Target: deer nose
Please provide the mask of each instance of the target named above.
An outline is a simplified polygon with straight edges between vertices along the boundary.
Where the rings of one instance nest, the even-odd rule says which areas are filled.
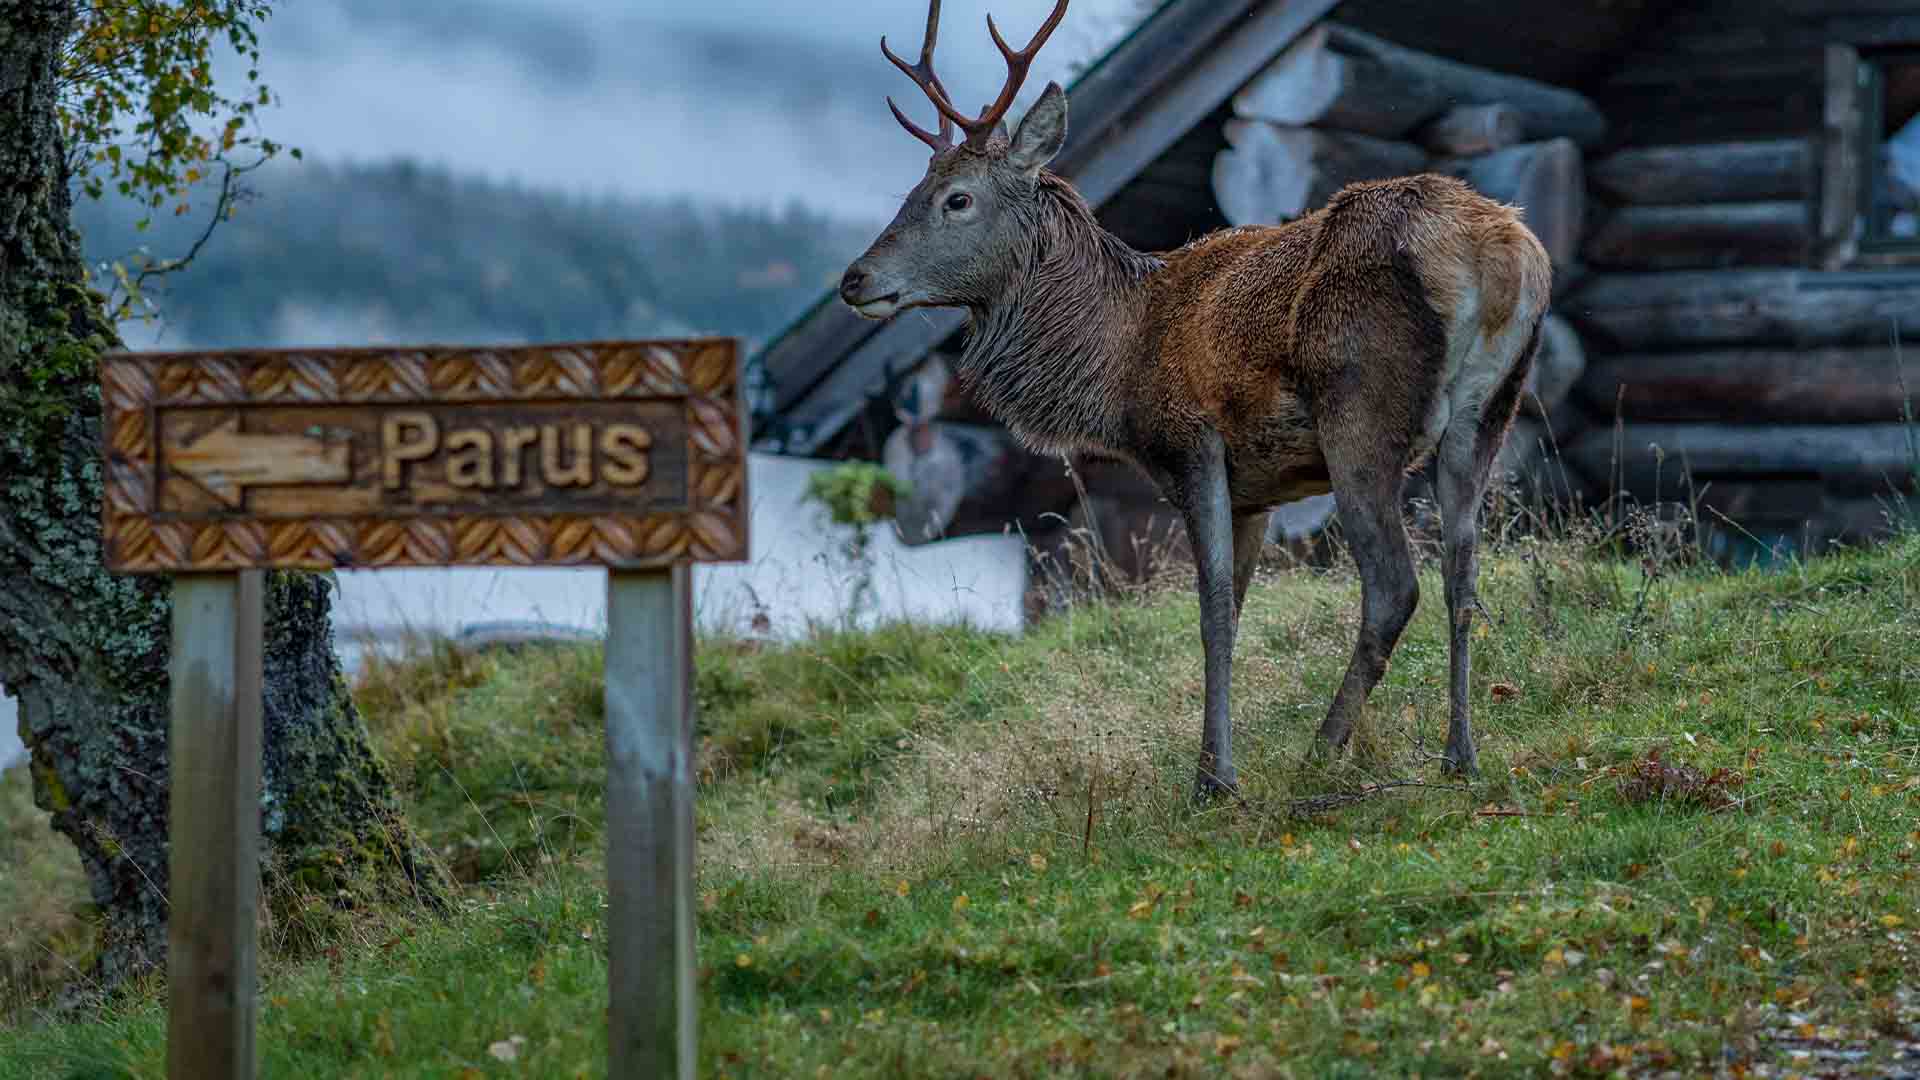
[[[849,303],[857,302],[863,292],[868,281],[868,274],[856,266],[848,269],[843,276],[839,289],[841,297]]]

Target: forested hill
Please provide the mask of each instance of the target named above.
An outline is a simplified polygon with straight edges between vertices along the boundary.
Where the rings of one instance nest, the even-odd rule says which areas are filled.
[[[754,343],[776,332],[830,286],[876,230],[869,224],[849,225],[795,206],[779,212],[706,206],[687,201],[571,197],[465,177],[410,163],[334,167],[310,161],[275,163],[247,178],[256,195],[220,226],[189,268],[166,277],[154,297],[168,319],[156,347],[486,341],[499,343],[694,333],[738,334]],[[158,258],[183,254],[205,222],[212,191],[184,217],[160,212],[146,233],[135,231],[138,209],[120,201],[77,198],[75,215],[91,261],[120,259],[144,244]]]

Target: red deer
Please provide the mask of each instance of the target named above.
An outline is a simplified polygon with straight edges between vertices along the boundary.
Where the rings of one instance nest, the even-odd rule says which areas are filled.
[[[1469,631],[1476,598],[1478,517],[1494,459],[1512,421],[1550,297],[1550,259],[1514,208],[1489,200],[1453,178],[1430,174],[1351,184],[1318,210],[1287,223],[1222,229],[1166,253],[1140,253],[1103,228],[1072,185],[1046,168],[1066,139],[1067,105],[1063,88],[1051,82],[1010,135],[1002,122],[1037,52],[1062,19],[1068,0],[1059,2],[1024,50],[1010,49],[989,17],[988,28],[1010,71],[999,97],[975,118],[958,110],[932,70],[941,3],[931,0],[920,61],[910,66],[881,42],[883,54],[920,87],[941,115],[938,133],[919,128],[888,98],[895,119],[934,151],[926,173],[874,244],[845,271],[839,296],[863,316],[880,320],[917,306],[964,307],[970,314],[968,341],[954,371],[978,403],[1037,451],[1107,453],[1141,466],[1182,516],[1196,561],[1205,675],[1197,797],[1237,792],[1228,716],[1231,661],[1239,614],[1273,506],[1331,490],[1363,584],[1362,621],[1352,659],[1318,733],[1322,751],[1344,746],[1418,601],[1417,575],[1400,511],[1404,476],[1434,457],[1450,632],[1450,715],[1444,767],[1466,774],[1477,768],[1469,721]]]

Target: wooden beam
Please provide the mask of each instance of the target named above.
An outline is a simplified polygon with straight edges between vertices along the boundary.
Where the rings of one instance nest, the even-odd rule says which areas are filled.
[[[1717,140],[1760,140],[1813,135],[1820,127],[1821,102],[1818,85],[1749,86],[1737,84],[1719,92],[1698,88],[1631,95],[1609,95],[1601,98],[1612,124],[1615,145],[1650,145],[1696,143]]]
[[[1822,9],[1819,13],[1796,18],[1757,19],[1751,8],[1739,7],[1715,13],[1674,12],[1660,27],[1659,41],[1662,50],[1697,54],[1708,71],[1721,55],[1768,49],[1795,49],[1817,53],[1830,42],[1845,41],[1860,47],[1907,44],[1920,39],[1920,14],[1916,14],[1906,0],[1889,0],[1879,12],[1867,10],[1856,0],[1843,4],[1827,0],[1807,0]]]
[[[1807,349],[1735,349],[1672,353],[1623,353],[1594,358],[1577,385],[1580,398],[1598,415],[1611,416],[1617,411],[1629,421],[1722,421],[1808,423],[1864,423],[1900,421],[1909,402],[1920,414],[1920,349],[1826,347]]]
[[[1565,448],[1565,459],[1598,484],[1612,488],[1610,478],[1619,477],[1619,487],[1645,499],[1657,490],[1662,498],[1685,498],[1689,474],[1696,489],[1708,481],[1792,477],[1814,478],[1839,490],[1857,493],[1913,488],[1911,431],[1903,424],[1819,425],[1815,426],[1704,424],[1629,424],[1617,430],[1611,425],[1594,425]]]
[[[1525,119],[1519,109],[1507,104],[1454,106],[1416,132],[1416,141],[1435,154],[1453,156],[1480,154],[1515,145],[1523,140]]]
[[[1461,105],[1505,105],[1520,112],[1524,139],[1541,140],[1565,136],[1586,147],[1600,142],[1606,131],[1605,117],[1592,102],[1574,91],[1449,60],[1402,46],[1330,21],[1303,35],[1233,97],[1237,115],[1290,126],[1321,126],[1392,139],[1405,139],[1449,109]]]
[[[696,1067],[695,928],[691,683],[692,679],[690,569],[684,565],[667,570],[609,572],[605,668],[607,903],[609,986],[609,1076],[692,1080]]]
[[[1408,0],[1345,0],[1336,15],[1343,23],[1392,40],[1408,42],[1465,63],[1483,66],[1557,85],[1577,86],[1602,71],[1635,43],[1638,29],[1678,6],[1669,0],[1612,0],[1518,6],[1494,0],[1467,0],[1438,7]]]
[[[1815,73],[1818,58],[1805,48],[1770,46],[1746,50],[1721,52],[1706,60],[1697,52],[1668,50],[1635,53],[1600,83],[1596,92],[1604,96],[1615,90],[1684,89],[1702,82],[1747,83],[1801,79]]]
[[[1750,141],[1634,147],[1614,152],[1588,164],[1587,175],[1594,193],[1611,202],[1640,205],[1664,205],[1806,199],[1814,189],[1814,143],[1804,136]]]
[[[1068,141],[1053,164],[1096,208],[1223,102],[1279,50],[1333,6],[1335,0],[1186,0],[1167,6],[1072,86]],[[902,371],[960,328],[965,316],[954,310],[908,312],[881,327],[856,316],[831,293],[760,355],[775,384],[775,409],[788,421],[809,429],[786,442],[785,453],[809,454],[839,431],[835,416],[850,416],[846,403],[873,390],[889,363]]]
[[[1896,327],[1904,340],[1920,339],[1920,272],[1895,270],[1827,272],[1771,269],[1594,274],[1558,307],[1603,348],[1624,351],[1697,349],[1733,345],[1873,345],[1887,342]]]
[[[260,570],[233,573],[184,574],[173,577],[170,697],[168,865],[168,1076],[174,1080],[247,1080],[256,1074],[256,916],[259,881],[260,781],[262,756],[262,582]]]
[[[1596,267],[1650,270],[1765,265],[1803,266],[1812,236],[1812,208],[1805,200],[1772,202],[1623,207],[1609,214],[1583,247],[1584,259]]]
[[[1848,44],[1830,43],[1825,50],[1825,99],[1822,134],[1823,173],[1817,232],[1820,265],[1835,269],[1846,264],[1855,253],[1863,226],[1862,183],[1868,160],[1865,126],[1866,105],[1859,78],[1861,71],[1859,52]]]
[[[1584,224],[1586,192],[1582,153],[1570,139],[1556,138],[1548,141],[1527,143],[1486,154],[1435,160],[1430,167],[1435,171],[1463,178],[1476,190],[1496,200],[1522,206],[1526,223],[1539,239],[1557,267],[1576,261]]]
[[[1229,146],[1214,159],[1212,190],[1223,216],[1234,224],[1262,224],[1290,220],[1323,206],[1339,188],[1356,181],[1396,177],[1420,172],[1427,157],[1417,146],[1353,133],[1327,131],[1306,127],[1284,127],[1265,122],[1235,118],[1224,126]]]

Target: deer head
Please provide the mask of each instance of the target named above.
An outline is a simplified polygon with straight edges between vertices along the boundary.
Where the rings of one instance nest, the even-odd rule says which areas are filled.
[[[1009,136],[1003,120],[1039,50],[1063,18],[1069,0],[1061,0],[1024,50],[1009,48],[989,15],[988,30],[1007,63],[1008,74],[1000,95],[975,118],[967,118],[954,105],[931,65],[938,34],[940,0],[931,0],[920,61],[910,66],[881,42],[882,54],[920,86],[941,117],[937,133],[917,127],[889,97],[888,104],[899,124],[934,151],[925,175],[908,195],[891,223],[842,277],[840,297],[860,315],[879,320],[914,306],[986,306],[1013,281],[1038,201],[1041,172],[1059,150],[1066,136],[1066,95],[1053,81]],[[957,145],[952,138],[956,126],[966,135]]]

